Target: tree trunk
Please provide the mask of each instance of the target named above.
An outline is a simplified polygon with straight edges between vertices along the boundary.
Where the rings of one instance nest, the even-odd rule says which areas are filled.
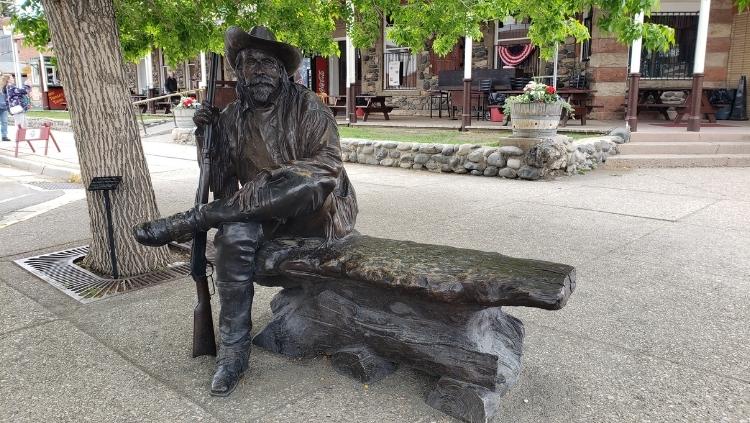
[[[135,241],[130,230],[134,224],[158,218],[158,211],[133,109],[131,105],[112,0],[42,0],[46,15],[71,117],[81,170],[82,181],[86,187],[95,176],[122,176],[123,182],[111,195],[115,245],[119,272],[124,276],[144,273],[168,264],[168,251],[166,247],[158,248],[143,247]],[[84,261],[89,267],[106,274],[111,272],[107,233],[107,223],[102,192],[87,192],[87,201],[90,214],[92,241],[90,252]]]

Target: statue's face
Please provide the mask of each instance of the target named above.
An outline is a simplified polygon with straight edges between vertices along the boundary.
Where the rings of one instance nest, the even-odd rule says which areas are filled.
[[[255,105],[266,105],[275,98],[281,84],[281,79],[285,72],[283,67],[279,61],[274,57],[259,50],[251,49],[245,49],[240,52],[237,57],[237,62],[235,67],[238,79],[238,90],[241,97],[245,98],[250,97]]]

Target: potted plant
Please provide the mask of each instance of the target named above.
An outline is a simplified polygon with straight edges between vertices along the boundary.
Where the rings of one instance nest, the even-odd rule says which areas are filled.
[[[563,108],[569,114],[572,110],[571,105],[560,97],[554,87],[532,81],[524,87],[523,94],[507,98],[503,107],[506,115],[510,115],[513,135],[523,137],[536,138],[546,136],[551,136],[556,134]]]
[[[200,107],[200,105],[194,97],[181,97],[179,102],[173,109],[174,118],[176,127],[181,128],[191,128],[195,126],[192,119],[195,113]]]

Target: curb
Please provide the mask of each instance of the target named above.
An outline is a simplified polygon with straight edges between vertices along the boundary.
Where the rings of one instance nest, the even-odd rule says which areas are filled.
[[[24,170],[39,174],[61,179],[70,180],[80,178],[80,169],[76,168],[69,168],[43,164],[28,160],[10,157],[0,154],[0,164],[4,164],[13,167],[17,169]]]

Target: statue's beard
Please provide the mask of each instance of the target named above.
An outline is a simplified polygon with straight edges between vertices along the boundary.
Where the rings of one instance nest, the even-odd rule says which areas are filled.
[[[248,82],[246,81],[238,81],[238,92],[240,97],[243,102],[261,106],[266,105],[275,99],[279,86],[278,81],[274,81],[270,78],[266,77],[257,77]]]

